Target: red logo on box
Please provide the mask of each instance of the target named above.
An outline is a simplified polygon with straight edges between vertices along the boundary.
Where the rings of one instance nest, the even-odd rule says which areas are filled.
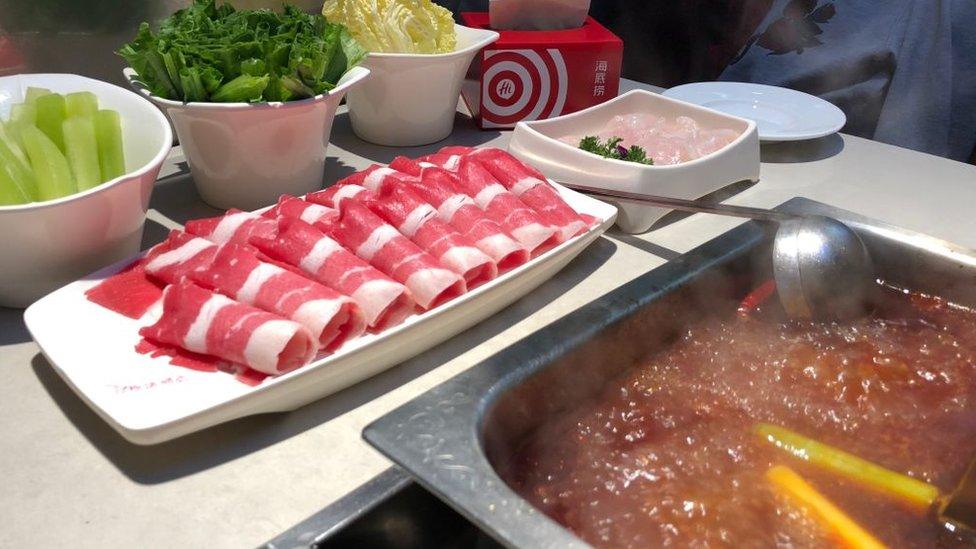
[[[530,49],[494,50],[484,52],[482,84],[482,116],[488,118],[485,122],[486,127],[510,127],[520,120],[533,120],[549,118],[562,112],[566,102],[568,86],[567,68],[562,53],[557,49],[536,50]]]
[[[462,91],[463,98],[482,128],[512,128],[518,121],[544,119],[570,113],[603,102],[617,95],[619,85],[622,41],[589,17],[582,28],[559,31],[500,31],[501,37],[496,43],[485,48],[472,66]],[[461,15],[467,25],[474,27],[488,27],[488,15],[483,13],[466,13]]]

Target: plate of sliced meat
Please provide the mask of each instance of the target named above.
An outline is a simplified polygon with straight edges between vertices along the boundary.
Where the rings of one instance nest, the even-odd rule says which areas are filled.
[[[540,173],[502,150],[452,147],[420,159],[397,158],[388,166],[372,166],[320,191],[301,197],[283,196],[275,206],[254,212],[231,210],[221,216],[191,221],[142,255],[106,268],[51,293],[25,311],[26,325],[55,370],[96,412],[129,441],[152,445],[243,416],[293,410],[386,370],[476,324],[521,297],[555,274],[615,222],[616,208],[546,180]]]

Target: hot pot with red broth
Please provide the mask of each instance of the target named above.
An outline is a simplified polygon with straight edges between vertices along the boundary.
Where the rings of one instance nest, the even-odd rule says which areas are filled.
[[[876,264],[878,291],[872,313],[842,322],[788,320],[778,304],[770,273],[769,247],[773,229],[749,223],[630,283],[387,416],[367,429],[366,438],[504,543],[521,546],[587,544],[598,547],[878,547],[971,547],[976,539],[964,529],[945,525],[936,517],[939,504],[958,484],[976,451],[976,260],[968,250],[797,198],[784,207],[841,217],[861,235]],[[436,445],[422,441],[436,431]]]

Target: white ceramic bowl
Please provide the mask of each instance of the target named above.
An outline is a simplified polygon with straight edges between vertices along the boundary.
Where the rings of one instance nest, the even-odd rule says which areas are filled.
[[[550,178],[558,182],[685,199],[696,199],[736,182],[747,180],[755,181],[759,179],[760,163],[759,139],[755,122],[642,90],[634,90],[609,101],[575,113],[545,120],[517,123],[508,148],[512,153],[539,169]],[[632,113],[651,113],[668,117],[689,116],[706,128],[728,128],[742,132],[733,142],[718,151],[688,162],[672,165],[646,165],[600,157],[561,141],[561,137],[594,134],[613,116]],[[617,223],[619,229],[629,233],[647,232],[654,223],[671,210],[630,202],[615,202],[619,209]]]
[[[130,84],[169,115],[189,164],[198,192],[205,202],[222,209],[235,208],[251,210],[274,203],[281,194],[301,195],[321,189],[329,139],[336,110],[346,93],[370,74],[368,68],[352,67],[329,93],[298,101],[257,103],[233,103],[183,102],[164,99],[152,94],[139,81],[134,70],[127,68],[124,73]]]
[[[348,102],[353,130],[362,140],[386,146],[417,146],[437,142],[449,136],[453,128],[461,84],[472,60],[481,49],[497,40],[499,36],[497,32],[456,25],[457,45],[455,52],[440,54],[369,53],[362,64],[372,70],[372,77],[361,86],[349,92]]]
[[[135,254],[140,250],[145,217],[154,183],[172,143],[172,132],[166,119],[152,104],[130,91],[104,82],[70,74],[24,74],[0,78],[0,117],[7,118],[11,104],[22,102],[27,86],[43,87],[59,93],[90,91],[96,94],[102,107],[119,111],[122,120],[124,148],[127,174],[83,192],[55,200],[15,206],[0,206],[0,306],[24,307],[49,292],[97,269]]]

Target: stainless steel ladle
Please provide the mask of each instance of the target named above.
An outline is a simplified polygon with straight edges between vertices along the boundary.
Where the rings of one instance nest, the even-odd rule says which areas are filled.
[[[599,197],[636,202],[685,211],[747,218],[775,222],[779,225],[773,243],[773,271],[779,298],[787,314],[793,319],[843,319],[863,315],[870,307],[875,286],[873,265],[867,250],[859,236],[847,226],[832,218],[821,216],[805,216],[758,208],[719,204],[707,204],[694,201],[568,184],[572,188]]]

